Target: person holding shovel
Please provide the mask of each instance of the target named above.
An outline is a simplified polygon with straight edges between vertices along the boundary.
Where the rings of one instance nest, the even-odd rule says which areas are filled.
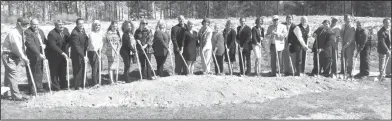
[[[312,74],[320,74],[320,73],[326,77],[330,77],[330,70],[332,62],[332,57],[331,59],[332,53],[332,45],[335,38],[336,37],[332,35],[334,34],[331,28],[330,27],[330,22],[329,20],[325,20],[321,23],[324,24],[316,30],[313,35],[316,39],[316,43],[315,41],[313,48],[314,56],[314,61],[315,65],[312,71]],[[324,73],[321,73],[321,69],[322,71]]]
[[[166,24],[164,20],[162,19],[160,20],[159,20],[157,24],[155,34],[154,32],[154,37],[152,47],[154,51],[154,56],[156,60],[157,66],[157,75],[159,75],[161,77],[165,76],[163,75],[164,65],[168,56],[169,52],[169,49],[170,37],[166,30]]]
[[[390,60],[391,54],[391,19],[389,18],[385,18],[383,21],[383,27],[377,32],[378,40],[377,52],[379,53],[379,70],[380,74],[379,77],[380,81],[387,75],[385,74],[391,75],[391,58]]]
[[[83,25],[85,21],[81,18],[78,18],[76,21],[76,26],[71,33],[70,38],[71,50],[71,54],[73,73],[73,85],[76,90],[79,90],[80,87],[83,86],[85,74],[85,65],[88,61],[88,56],[87,58],[86,53],[88,45],[88,37],[86,33],[85,32],[84,25]]]
[[[237,31],[238,33],[236,37],[237,41],[239,45],[239,51],[240,57],[239,61],[240,69],[240,75],[250,75],[251,71],[251,52],[252,48],[251,44],[252,38],[252,29],[247,25],[246,24],[246,19],[242,17],[241,17],[239,21],[240,21],[240,26],[237,27]],[[246,72],[245,69],[245,64],[246,66]],[[245,61],[247,62],[244,62]]]
[[[258,75],[262,72],[260,72],[261,60],[262,52],[261,48],[265,49],[264,42],[264,33],[265,31],[262,25],[264,22],[263,18],[259,17],[258,17],[255,22],[256,26],[255,25],[252,29],[252,43],[253,51],[256,56],[255,67],[255,71],[256,75]]]
[[[26,64],[24,65],[28,65],[30,64],[30,60],[28,58],[25,53],[24,38],[24,31],[29,28],[29,23],[30,23],[28,19],[24,17],[21,17],[17,19],[16,27],[11,29],[6,36],[2,44],[2,49],[1,47],[2,53],[1,57],[4,67],[4,85],[10,87],[10,95],[9,95],[13,100],[18,101],[23,101],[27,99],[26,97],[22,96],[22,95],[19,90],[18,86],[18,82],[21,82],[16,78],[16,76],[23,72],[18,72],[17,69],[22,60]],[[29,70],[25,72],[29,73]]]
[[[67,61],[69,58],[69,51],[70,34],[67,28],[65,27],[64,26],[64,22],[61,20],[56,20],[55,23],[55,28],[49,32],[48,37],[48,45],[47,58],[49,62],[50,74],[51,74],[52,84],[53,90],[66,89],[68,84],[67,81],[66,77]]]
[[[101,57],[101,51],[103,44],[103,33],[99,30],[101,30],[101,24],[99,20],[94,20],[92,24],[91,31],[92,29],[91,33],[88,34],[89,38],[88,55],[88,56],[92,70],[92,81],[91,85],[93,86],[97,86],[100,85],[99,80],[101,76],[99,72],[101,72],[100,68],[98,67],[102,67],[102,65],[100,61],[102,60]]]
[[[217,24],[214,24],[213,29],[214,29],[212,35],[212,40],[211,38],[212,43],[212,47],[213,53],[212,53],[214,61],[215,67],[215,74],[218,75],[224,75],[223,66],[223,56],[225,47],[224,46],[224,40],[223,36],[221,32],[219,32],[219,28]]]
[[[344,16],[344,20],[345,24],[341,27],[340,36],[341,34],[342,46],[341,66],[341,70],[340,74],[344,74],[344,78],[351,78],[352,76],[353,59],[355,47],[355,27],[351,22],[352,20],[351,15],[347,14],[345,15]],[[349,75],[346,75],[347,74]]]
[[[120,51],[121,46],[122,42],[119,29],[118,28],[118,22],[116,21],[112,21],[103,39],[106,51],[106,55],[108,60],[108,68],[110,80],[112,84],[114,83],[113,74],[116,74],[116,83],[118,80],[118,74]]]
[[[25,31],[24,32],[25,37],[26,39],[25,43],[26,47],[26,54],[30,61],[30,65],[32,73],[34,79],[31,79],[29,75],[28,78],[30,87],[30,91],[32,94],[35,93],[33,88],[32,81],[34,80],[36,84],[38,93],[43,93],[47,91],[45,89],[44,91],[43,83],[43,79],[44,79],[46,75],[45,76],[43,72],[44,68],[44,64],[43,60],[47,59],[46,58],[45,53],[46,48],[47,40],[44,33],[38,26],[39,22],[38,19],[32,19],[30,23],[30,28]],[[50,81],[51,80],[46,80],[49,81]]]
[[[134,34],[135,28],[134,24],[130,21],[124,21],[121,28],[123,32],[122,39],[122,44],[120,50],[120,54],[123,60],[124,64],[124,73],[123,73],[125,80],[126,83],[130,83],[131,81],[129,77],[129,71],[131,64],[133,64],[137,63],[136,50],[136,41],[134,38]]]
[[[187,71],[186,64],[182,58],[182,54],[180,54],[180,49],[183,48],[183,38],[187,30],[187,26],[185,23],[185,19],[183,15],[179,15],[181,16],[178,16],[178,24],[172,27],[171,30],[171,36],[173,47],[173,52],[175,56],[175,73],[178,75],[182,75],[187,73]]]
[[[363,28],[362,22],[358,21],[357,24],[357,26],[355,34],[355,39],[357,46],[357,52],[355,56],[355,61],[357,60],[357,57],[359,54],[360,58],[360,70],[358,74],[353,77],[357,78],[361,78],[359,79],[365,78],[369,76],[369,63],[370,59],[368,55],[370,54],[369,51],[371,46],[370,45],[371,43],[368,37],[369,37],[368,32],[367,30]],[[357,64],[354,64],[354,71],[355,69],[355,65]]]
[[[180,54],[182,50],[182,52],[183,58],[184,56],[184,61],[186,61],[187,65],[188,66],[186,66],[189,71],[187,71],[187,74],[191,74],[192,75],[194,74],[193,70],[195,61],[196,61],[197,53],[197,49],[195,48],[199,47],[199,40],[197,31],[195,31],[193,27],[194,27],[194,23],[192,21],[188,20],[187,25],[187,30],[185,33],[184,38],[182,41],[183,45],[181,46],[184,48],[180,48]]]
[[[135,33],[134,37],[137,43],[136,45],[138,53],[140,64],[141,62],[142,73],[143,79],[147,79],[151,80],[154,78],[151,73],[153,70],[152,71],[152,67],[150,64],[151,56],[154,52],[154,51],[152,47],[153,43],[153,36],[152,31],[148,28],[147,27],[148,22],[144,19],[143,18],[140,22],[139,28],[135,31]]]
[[[202,62],[203,66],[203,74],[209,74],[210,72],[210,66],[212,55],[212,46],[211,42],[212,34],[213,31],[211,27],[210,26],[211,22],[210,19],[206,18],[204,18],[202,22],[202,26],[199,31],[198,33],[200,44],[201,49],[200,52]]]
[[[286,26],[282,24],[279,23],[279,16],[275,15],[272,18],[273,24],[268,27],[266,35],[265,35],[268,40],[269,38],[271,44],[270,46],[271,64],[271,76],[278,76],[282,75],[280,74],[283,68],[282,63],[283,65],[282,56],[282,52],[284,48],[285,36],[287,32]],[[277,68],[279,72],[277,74]],[[278,64],[278,67],[275,66]]]
[[[225,62],[228,62],[229,74],[232,75],[233,68],[233,64],[236,60],[235,56],[236,52],[236,32],[232,27],[232,22],[231,20],[227,20],[225,27],[225,28],[222,33],[223,33],[223,35],[225,43]]]
[[[340,26],[337,25],[338,19],[334,17],[332,17],[331,23],[331,27],[330,27],[333,31],[334,32],[335,40],[333,43],[332,58],[332,63],[331,70],[332,78],[334,79],[338,78],[338,72],[337,74],[338,68],[338,64],[337,66],[338,60],[338,55],[339,51],[338,51],[340,39],[341,39],[340,34]]]

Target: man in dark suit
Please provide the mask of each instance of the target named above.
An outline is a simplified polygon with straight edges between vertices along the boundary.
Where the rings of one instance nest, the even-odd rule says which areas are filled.
[[[187,68],[186,68],[184,60],[183,61],[180,55],[180,52],[183,44],[182,40],[185,34],[186,28],[185,20],[184,16],[180,15],[178,18],[179,24],[176,24],[178,25],[172,27],[171,32],[171,37],[173,45],[173,49],[175,56],[175,73],[179,75],[184,74],[187,72]]]
[[[70,38],[71,50],[71,54],[73,73],[73,85],[76,90],[78,90],[81,85],[82,87],[83,83],[83,78],[85,69],[84,68],[85,65],[88,61],[88,59],[86,55],[85,55],[87,50],[88,44],[88,37],[84,29],[84,19],[80,18],[79,17],[76,21],[76,26],[71,33]]]
[[[30,28],[28,29],[24,32],[26,40],[25,42],[26,48],[26,54],[28,58],[30,61],[30,65],[33,76],[33,78],[35,82],[37,90],[37,92],[34,92],[34,88],[32,84],[32,80],[29,75],[29,73],[26,74],[28,74],[28,82],[30,86],[30,92],[31,94],[40,93],[44,92],[42,80],[43,80],[43,60],[46,59],[44,52],[46,46],[47,40],[46,40],[44,32],[40,29],[38,27],[39,21],[36,19],[32,19]],[[27,71],[28,72],[28,68],[26,66],[26,73]]]
[[[322,24],[323,24],[323,26],[319,28],[314,32],[313,36],[317,37],[316,42],[315,42],[313,47],[314,59],[314,67],[312,73],[315,75],[319,69],[319,73],[321,72],[321,69],[323,69],[323,71],[322,75],[329,77],[331,76],[330,70],[332,62],[332,45],[335,39],[334,33],[330,27],[329,29],[330,23],[330,21],[328,20],[324,20]],[[319,53],[320,70],[319,68],[318,70],[317,61],[317,57],[316,53]]]
[[[68,30],[68,29],[63,26],[63,21],[59,20],[55,20],[55,28],[49,32],[48,37],[48,45],[47,58],[48,58],[52,84],[53,89],[56,90],[64,89],[67,87],[66,74],[66,59],[68,59],[69,54],[68,50],[69,48],[69,44],[68,46],[70,34]]]
[[[251,43],[252,32],[251,28],[247,25],[245,23],[245,18],[241,17],[240,20],[240,24],[242,25],[237,27],[237,31],[238,33],[236,38],[239,44],[239,49],[242,55],[242,58],[239,59],[240,69],[240,74],[243,74],[244,70],[243,66],[242,65],[246,65],[246,70],[245,75],[249,75],[251,72],[251,52],[252,48]],[[243,61],[247,61],[243,64],[242,60]]]

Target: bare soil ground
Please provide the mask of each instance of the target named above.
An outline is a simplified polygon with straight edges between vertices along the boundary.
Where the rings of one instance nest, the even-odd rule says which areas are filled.
[[[131,66],[131,73],[132,83],[111,85],[105,85],[108,81],[106,55],[102,60],[104,64],[103,73],[104,86],[96,88],[89,88],[85,90],[69,90],[59,91],[52,94],[42,94],[37,97],[32,97],[26,102],[15,102],[3,99],[1,101],[1,119],[391,119],[391,81],[389,77],[384,82],[374,82],[373,78],[378,74],[378,57],[375,47],[371,54],[370,72],[372,70],[372,77],[364,80],[348,81],[319,77],[294,77],[290,76],[281,78],[271,77],[265,77],[270,69],[269,48],[264,52],[262,65],[263,77],[252,76],[248,77],[203,75],[183,76],[175,76],[171,74],[172,69],[170,57],[165,63],[165,76],[154,80],[144,80],[138,81],[139,77],[137,65]],[[26,91],[27,80],[24,68],[22,64],[18,70],[20,74],[18,78],[22,92]],[[319,26],[322,20],[327,19],[332,16],[313,16],[308,19],[312,26]],[[380,26],[383,18],[359,18],[365,21],[365,25]],[[305,72],[310,72],[313,66],[312,53],[308,53],[307,63]],[[6,30],[13,26],[1,24],[1,40],[4,41]],[[195,72],[199,73],[202,69],[200,57],[195,64]],[[47,34],[55,26],[49,25],[42,25],[41,29]],[[225,19],[214,19],[223,30]],[[123,82],[123,68],[121,64],[119,82]],[[177,20],[167,20],[168,26],[176,25]],[[234,72],[239,73],[238,60],[234,66]],[[103,22],[102,27],[103,31],[109,26],[109,22]],[[156,20],[149,22],[150,28],[155,28]],[[197,30],[201,25],[201,20],[195,20]],[[248,19],[248,25],[254,26],[254,19]],[[152,55],[151,61],[155,70],[156,66],[155,59]],[[1,75],[3,80],[4,68],[1,64]],[[71,31],[75,25],[65,26]],[[86,24],[86,30],[89,31],[91,26]],[[88,78],[91,78],[89,66],[88,68]],[[227,74],[227,63],[224,70]],[[254,64],[254,58],[252,58],[252,68]],[[299,19],[293,21],[298,24]],[[359,60],[356,69],[359,69]],[[238,24],[238,19],[234,21]],[[266,19],[265,24],[269,24]]]

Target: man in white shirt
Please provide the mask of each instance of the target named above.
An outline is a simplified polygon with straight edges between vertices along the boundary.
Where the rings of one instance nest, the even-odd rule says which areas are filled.
[[[20,75],[17,73],[22,73],[17,71],[17,68],[22,60],[26,65],[30,63],[30,62],[26,55],[25,54],[24,38],[23,34],[26,29],[28,28],[29,24],[29,22],[27,18],[18,18],[17,20],[16,27],[9,31],[3,43],[2,52],[2,56],[1,56],[4,66],[4,85],[10,87],[10,90],[11,96],[14,100],[18,101],[22,101],[27,99],[23,97],[19,91],[18,85],[18,81],[15,76]]]
[[[270,45],[271,63],[271,76],[275,76],[279,76],[280,74],[279,72],[278,75],[277,75],[276,68],[276,63],[278,63],[279,69],[278,67],[280,73],[281,72],[283,66],[282,65],[282,52],[284,48],[285,37],[287,32],[286,26],[283,25],[279,23],[279,17],[276,15],[274,15],[273,18],[273,25],[270,25],[267,30],[266,37],[266,38],[270,40],[271,46]]]

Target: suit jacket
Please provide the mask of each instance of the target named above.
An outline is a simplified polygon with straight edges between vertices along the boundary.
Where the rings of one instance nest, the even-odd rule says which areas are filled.
[[[258,28],[258,26],[256,26],[252,28],[252,44],[262,43],[260,44],[264,45],[262,44],[263,42],[260,37],[263,37],[264,39],[264,28],[260,27],[262,28]]]
[[[26,54],[27,56],[30,60],[39,58],[39,56],[42,52],[42,48],[39,41],[43,41],[41,42],[46,45],[47,41],[45,37],[45,36],[44,32],[40,29],[38,29],[38,32],[40,36],[40,39],[38,36],[36,32],[35,33],[31,27],[24,32],[25,34],[26,42],[25,40],[26,50]]]
[[[238,26],[237,29],[237,33],[238,33],[236,37],[237,41],[239,41],[240,48],[241,46],[245,51],[249,51],[252,50],[251,42],[252,36],[252,31],[250,27],[246,25],[245,26],[240,32],[241,26]]]
[[[65,53],[69,56],[69,54],[68,50],[70,46],[69,44],[70,34],[67,28],[64,27],[63,30],[63,37],[61,37],[60,32],[55,29],[51,30],[48,35],[48,45],[47,50],[48,48],[47,55],[48,59],[52,59],[57,60],[55,59],[63,58],[61,54],[64,52]]]
[[[237,33],[236,32],[234,29],[230,28],[230,30],[227,30],[226,27],[223,31],[223,35],[225,42],[227,46],[230,50],[233,49],[235,49],[235,45]]]
[[[321,28],[317,29],[315,33],[317,34],[317,39],[315,43],[316,44],[317,44],[315,47],[314,45],[313,52],[318,48],[316,46],[319,45],[318,46],[319,49],[323,49],[324,50],[320,52],[320,56],[323,57],[331,57],[332,55],[332,50],[333,40],[334,42],[336,38],[335,38],[333,30],[329,28],[327,29]]]
[[[169,49],[169,45],[170,41],[168,33],[164,32],[160,30],[156,30],[154,36],[153,44],[152,46],[154,50],[154,54],[156,55],[163,56],[167,55]]]
[[[84,58],[85,54],[86,51],[89,43],[88,41],[88,37],[84,30],[79,30],[76,26],[71,33],[70,37],[71,51],[71,56],[74,57]]]
[[[378,53],[383,54],[387,54],[388,47],[390,50],[391,48],[391,39],[392,38],[388,37],[388,32],[387,32],[385,27],[383,27],[377,32],[378,40],[378,45],[377,49]],[[391,29],[389,34],[391,34],[392,36],[391,32],[392,33]]]
[[[134,39],[135,37],[136,43],[139,39],[141,43],[139,43],[143,46],[145,46],[147,43],[147,47],[144,50],[146,54],[149,53],[154,53],[154,51],[152,47],[153,41],[153,35],[152,30],[148,29],[147,28],[143,29],[138,28],[135,32]],[[143,52],[140,45],[137,42],[136,45],[136,49],[137,47],[138,53],[143,53]]]
[[[129,31],[125,32],[124,33],[122,36],[122,46],[121,44],[120,52],[124,54],[130,54],[130,52],[136,53],[135,42],[136,44],[135,40],[136,41],[133,34]]]
[[[345,23],[344,26],[343,24],[340,32],[341,36],[340,37],[342,38],[342,42],[344,43],[343,45],[347,44],[348,42],[353,41],[351,44],[350,42],[350,47],[353,46],[355,47],[355,40],[354,42],[355,37],[355,29],[356,29],[351,23],[350,25],[346,27]]]
[[[365,45],[368,45],[369,41],[367,41],[368,39],[368,33],[365,29],[361,28],[363,29],[357,29],[355,35],[355,40],[358,47],[359,47],[358,50],[362,49]]]
[[[213,51],[216,47],[217,50],[215,54],[218,55],[223,55],[225,51],[224,43],[224,39],[222,33],[218,32],[213,32],[213,35],[211,40],[212,42]]]
[[[176,24],[178,25],[172,27],[171,30],[171,38],[172,40],[174,53],[178,53],[183,44],[182,40],[183,40],[185,33],[185,32],[187,29],[187,27],[185,23],[183,28],[182,26],[181,28],[180,24]]]

